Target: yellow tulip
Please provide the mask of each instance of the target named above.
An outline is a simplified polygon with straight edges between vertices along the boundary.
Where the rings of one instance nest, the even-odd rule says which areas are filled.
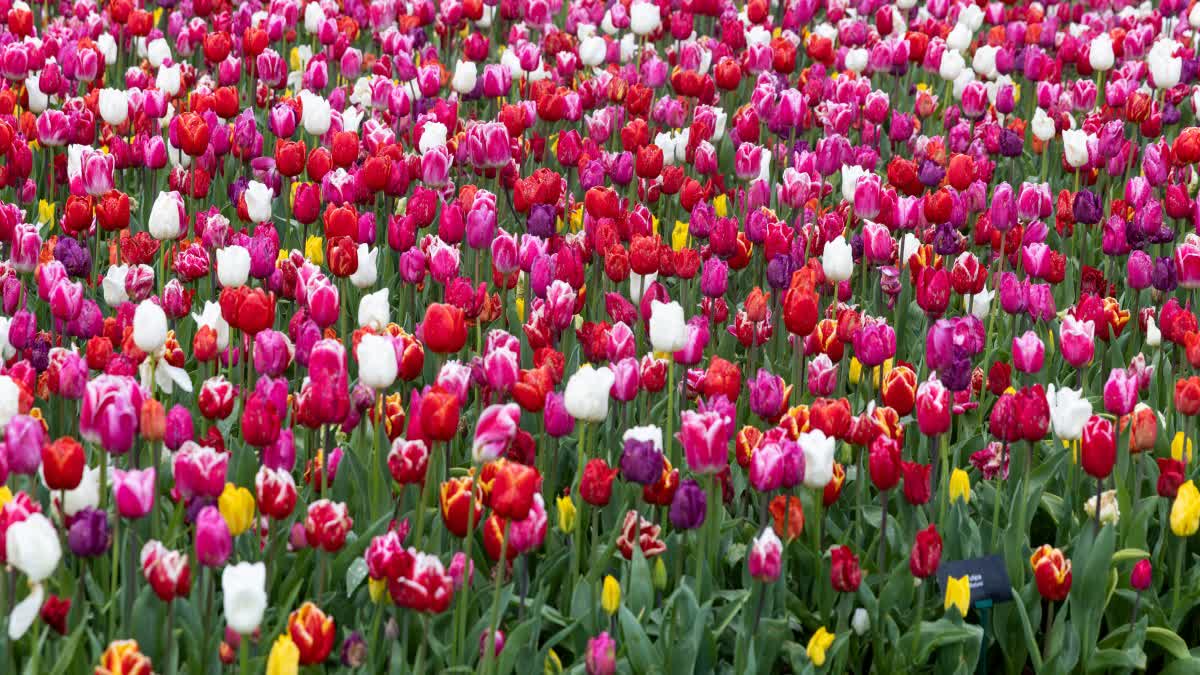
[[[662,557],[656,557],[652,575],[653,584],[656,589],[661,591],[666,589],[667,583],[667,572]]]
[[[852,357],[848,374],[849,384],[856,385],[861,381],[862,365],[857,358]]]
[[[525,301],[523,297],[517,297],[515,301],[516,309],[517,314],[520,321],[524,322],[525,318]]]
[[[721,194],[712,200],[715,212],[718,217],[726,217],[728,213],[728,199],[725,194]]]
[[[1170,524],[1172,532],[1176,535],[1182,537],[1187,537],[1195,534],[1200,527],[1200,493],[1193,481],[1189,480],[1179,487],[1170,512]]]
[[[602,606],[605,612],[611,616],[615,614],[620,607],[621,590],[619,582],[612,575],[607,575],[603,581],[602,598]]]
[[[323,264],[324,248],[323,238],[315,235],[309,237],[305,244],[305,257],[315,265],[319,266]]]
[[[1178,461],[1184,461],[1186,465],[1191,463],[1193,452],[1193,442],[1190,438],[1186,438],[1183,432],[1179,431],[1174,435],[1171,445],[1171,454],[1172,458]],[[1185,453],[1187,458],[1184,459]]]
[[[677,220],[672,232],[672,246],[673,250],[678,251],[686,247],[689,233],[689,223],[683,221]]]
[[[284,633],[277,638],[269,654],[266,670],[266,675],[297,675],[299,671],[299,662],[300,654],[299,650],[288,633]]]
[[[253,525],[255,510],[255,500],[253,494],[247,489],[243,487],[238,487],[231,483],[227,483],[218,500],[219,511],[229,527],[231,535],[237,536],[249,529]]]
[[[46,224],[53,223],[55,220],[56,203],[49,202],[43,199],[39,201],[38,208],[38,224]]]
[[[553,649],[550,649],[544,661],[544,668],[543,670],[545,675],[556,675],[563,672],[564,670],[561,660]]]
[[[945,612],[949,612],[952,607],[957,608],[962,616],[965,617],[968,611],[970,600],[970,590],[969,577],[965,575],[957,578],[953,577],[947,577],[944,605]]]
[[[565,496],[557,497],[558,519],[558,526],[561,531],[566,534],[571,534],[574,530],[576,525],[577,515],[576,509],[570,496]]]
[[[390,596],[387,589],[387,579],[368,579],[368,588],[371,601],[377,604],[385,600],[390,600]]]
[[[953,501],[961,499],[964,503],[969,503],[971,496],[971,488],[969,475],[963,469],[954,469],[950,477],[949,485],[950,499]]]
[[[823,625],[810,639],[806,649],[806,652],[811,662],[817,667],[821,667],[825,664],[827,656],[827,651],[832,645],[835,639],[835,634],[828,632]]]
[[[7,505],[13,498],[13,494],[8,486],[0,486],[0,507]]]

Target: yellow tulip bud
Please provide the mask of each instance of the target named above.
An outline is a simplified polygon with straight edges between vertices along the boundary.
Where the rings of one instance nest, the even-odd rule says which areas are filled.
[[[667,572],[662,557],[656,557],[652,578],[654,587],[660,591],[665,590],[667,585]]]
[[[228,482],[218,500],[219,511],[229,527],[231,535],[237,536],[249,529],[253,524],[255,512],[255,500],[253,494],[247,489],[243,487],[238,487]]]
[[[678,251],[686,247],[689,234],[689,223],[677,220],[674,226],[671,237],[673,250]]]
[[[1178,461],[1184,461],[1186,465],[1191,463],[1193,451],[1193,443],[1191,439],[1186,437],[1181,430],[1174,435],[1171,445],[1171,454],[1172,458]]]
[[[1193,481],[1189,480],[1179,487],[1170,512],[1170,524],[1172,532],[1177,536],[1186,537],[1193,535],[1200,529],[1200,492]]]
[[[971,488],[969,475],[963,469],[954,469],[950,477],[949,485],[950,499],[953,501],[961,499],[964,503],[969,503],[971,496]]]
[[[368,579],[368,588],[370,597],[373,603],[377,604],[385,600],[391,600],[387,590],[387,579]]]
[[[621,590],[619,582],[612,576],[608,574],[603,581],[602,598],[602,606],[606,613],[612,615],[616,613],[620,604]]]
[[[305,257],[315,265],[320,266],[324,261],[324,243],[321,237],[313,235],[306,240],[305,247]]]
[[[560,659],[554,650],[550,649],[544,661],[544,675],[556,675],[563,672],[563,665]]]
[[[288,633],[284,633],[278,637],[271,649],[268,659],[266,670],[267,675],[297,675],[299,668],[299,661],[300,655],[299,650]]]
[[[576,509],[570,496],[557,497],[558,519],[558,526],[561,531],[566,534],[571,534],[574,530],[576,525],[577,515]]]

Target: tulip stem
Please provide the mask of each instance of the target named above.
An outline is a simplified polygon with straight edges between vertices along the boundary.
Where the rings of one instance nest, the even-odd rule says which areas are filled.
[[[922,583],[916,587],[917,597],[917,610],[915,616],[915,632],[913,650],[914,655],[920,653],[920,644],[923,627],[923,618],[926,601],[926,595],[924,579]],[[916,661],[914,661],[915,666],[920,664]]]
[[[950,472],[948,452],[948,433],[942,433],[939,439],[939,462],[940,464],[939,481],[941,485],[941,501],[938,521],[941,526],[945,528],[946,513],[950,499],[949,489],[950,487]]]
[[[879,569],[882,574],[886,574],[887,545],[886,533],[888,518],[888,490],[880,490],[881,510],[880,542],[879,557]]]
[[[250,672],[249,667],[249,635],[242,635],[239,648],[240,658],[240,671],[241,675],[249,675]]]
[[[1100,531],[1101,499],[1101,495],[1103,487],[1103,479],[1098,478],[1097,483],[1096,494],[1094,506],[1094,532],[1097,536]]]
[[[503,530],[500,553],[496,566],[495,589],[491,614],[492,618],[490,626],[487,628],[488,634],[485,651],[483,655],[484,663],[483,672],[490,673],[495,659],[494,649],[494,642],[500,619],[500,604],[501,592],[507,560],[508,533],[511,520],[506,519]]]
[[[108,600],[112,603],[112,610],[109,616],[108,631],[110,636],[115,634],[115,626],[118,614],[123,606],[123,603],[112,602],[117,593],[120,562],[122,550],[122,540],[119,535],[119,527],[120,517],[113,518],[113,525],[111,537],[113,549]]]
[[[468,599],[473,566],[471,551],[475,524],[474,485],[473,480],[468,492],[468,526],[464,544],[464,551],[466,562],[464,567],[461,587],[459,588],[458,607],[455,613],[455,653],[456,659],[464,658],[463,643],[465,639],[466,621],[466,612],[469,606]]]
[[[679,458],[677,457],[673,435],[674,423],[675,370],[674,358],[672,354],[667,360],[668,384],[667,392],[666,433],[663,438],[667,451],[667,455],[670,459],[673,467],[680,466]]]
[[[1179,615],[1180,603],[1180,596],[1182,585],[1182,568],[1184,563],[1187,544],[1186,538],[1182,537],[1177,537],[1179,543],[1173,568],[1172,601],[1172,614]]]
[[[379,503],[381,487],[380,480],[383,469],[380,460],[382,453],[380,432],[383,424],[384,408],[382,392],[378,392],[375,410],[376,414],[373,426],[374,440],[372,452],[372,466],[370,488],[370,505],[371,521],[375,520],[377,514],[374,510]]]

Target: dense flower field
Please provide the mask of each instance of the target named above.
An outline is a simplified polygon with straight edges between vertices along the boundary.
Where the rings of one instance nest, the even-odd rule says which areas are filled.
[[[402,672],[556,673],[829,672],[1197,672],[1200,668],[1200,496],[1193,445],[1200,433],[1200,199],[1200,6],[1179,1],[749,0],[114,0],[0,1],[0,672],[64,674]]]

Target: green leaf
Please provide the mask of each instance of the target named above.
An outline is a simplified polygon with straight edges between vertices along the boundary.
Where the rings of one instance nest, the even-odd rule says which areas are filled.
[[[1200,659],[1193,657],[1188,658],[1175,661],[1166,668],[1161,671],[1160,675],[1194,675],[1200,672]]]
[[[347,596],[352,596],[357,588],[366,578],[368,574],[368,568],[364,558],[360,557],[354,560],[349,566],[346,571],[345,577],[346,591]]]
[[[970,646],[976,653],[982,643],[983,631],[980,626],[969,624],[943,617],[935,622],[923,621],[921,625],[920,643],[918,647],[916,663],[927,663],[934,651],[947,646],[958,645]],[[913,642],[916,638],[915,631],[910,631],[902,640],[901,651],[905,653],[912,653]]]
[[[1089,659],[1088,664],[1089,672],[1110,672],[1118,670],[1144,670],[1146,666],[1146,654],[1140,649],[1135,647],[1123,650],[1111,649],[1101,649],[1094,652]]]
[[[63,647],[52,671],[51,675],[63,675],[71,665],[82,641],[87,632],[83,627],[87,625],[90,617],[90,610],[85,607],[80,622],[72,633],[71,637]]]
[[[635,547],[630,569],[627,605],[636,616],[642,616],[644,612],[650,610],[653,604],[654,594],[650,565],[639,547]]]
[[[657,672],[657,667],[660,662],[660,656],[651,644],[642,627],[634,615],[625,607],[620,607],[619,618],[624,646],[635,672],[642,673]]]
[[[1073,568],[1078,571],[1074,578],[1077,585],[1070,594],[1069,601],[1072,622],[1076,629],[1080,645],[1084,646],[1083,656],[1085,667],[1089,649],[1095,644],[1104,607],[1108,597],[1109,573],[1115,541],[1115,529],[1110,526],[1104,526],[1097,535],[1093,535],[1093,529],[1086,524],[1071,557]]]
[[[1154,626],[1146,629],[1146,638],[1161,647],[1174,658],[1178,660],[1185,660],[1191,658],[1186,642],[1175,632],[1163,627]]]
[[[1112,562],[1116,564],[1132,560],[1139,560],[1151,557],[1150,553],[1142,549],[1130,548],[1126,548],[1118,551],[1113,554]]]

